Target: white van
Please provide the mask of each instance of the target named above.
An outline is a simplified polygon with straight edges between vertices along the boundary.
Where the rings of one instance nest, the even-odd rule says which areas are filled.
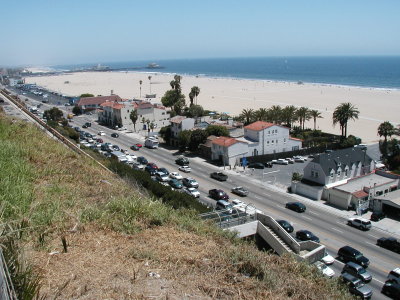
[[[156,139],[152,139],[148,138],[150,139],[146,139],[145,143],[145,147],[152,149],[154,149],[158,148],[159,143]]]

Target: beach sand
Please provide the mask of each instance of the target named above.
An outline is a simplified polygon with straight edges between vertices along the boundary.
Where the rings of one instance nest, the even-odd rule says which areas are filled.
[[[378,142],[377,127],[384,121],[389,121],[396,125],[400,123],[400,90],[366,88],[321,84],[278,82],[273,81],[202,77],[183,75],[181,83],[183,92],[186,96],[186,103],[189,104],[189,94],[191,87],[197,86],[201,89],[196,103],[202,105],[205,109],[228,113],[233,116],[239,114],[244,109],[270,108],[273,104],[283,107],[287,105],[303,106],[320,111],[323,118],[317,120],[317,129],[336,134],[340,134],[340,126],[332,126],[332,115],[335,108],[341,103],[350,102],[360,111],[359,120],[348,122],[348,133],[362,138],[364,143]],[[156,98],[150,101],[160,104],[162,95],[170,88],[169,82],[173,79],[173,75],[160,73],[124,72],[80,72],[61,75],[26,77],[26,83],[35,83],[50,90],[71,96],[77,96],[83,93],[91,93],[95,95],[110,95],[111,91],[123,98],[129,99],[136,98],[144,98],[146,94],[156,94]],[[314,124],[312,119],[306,123],[306,127],[313,128]],[[143,81],[140,94],[139,80]],[[151,85],[148,76],[152,76]]]

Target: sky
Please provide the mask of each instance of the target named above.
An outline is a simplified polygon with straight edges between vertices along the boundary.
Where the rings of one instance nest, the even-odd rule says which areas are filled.
[[[400,55],[400,0],[394,0],[249,0],[245,1],[227,0],[107,0],[24,0],[14,1],[0,0],[2,28],[1,33],[2,41],[0,45],[0,66],[30,65],[34,66],[127,61],[200,58],[287,56]]]

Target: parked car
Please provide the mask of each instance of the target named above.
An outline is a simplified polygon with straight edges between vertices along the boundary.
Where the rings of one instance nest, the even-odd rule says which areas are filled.
[[[147,167],[148,166],[152,168],[157,170],[158,172],[158,167],[155,163],[151,162],[147,163]]]
[[[303,163],[307,160],[303,157],[301,156],[295,156],[293,158],[295,163],[296,162]]]
[[[371,298],[373,293],[372,290],[359,279],[347,273],[342,273],[340,277],[341,281],[347,285],[349,289],[350,293],[351,293],[362,298],[363,299],[369,299]]]
[[[264,166],[268,168],[272,168],[273,166],[272,162],[266,162],[265,161]]]
[[[303,204],[299,202],[289,202],[287,203],[286,203],[285,207],[291,210],[301,213],[306,211],[306,206]]]
[[[332,278],[335,274],[335,273],[332,268],[329,267],[325,264],[322,262],[318,261],[314,263],[314,264],[323,275],[329,278]]]
[[[300,230],[296,232],[296,238],[302,241],[308,241],[310,240],[319,243],[320,241],[321,240],[310,231],[306,230]]]
[[[186,165],[182,166],[181,166],[177,169],[183,172],[187,173],[191,172],[191,168],[189,166]]]
[[[217,180],[222,181],[226,181],[228,177],[227,175],[221,172],[214,172],[210,174],[210,177]]]
[[[184,177],[177,172],[172,172],[169,174],[170,178],[171,178],[179,180],[182,180],[183,178]]]
[[[85,124],[81,127],[83,128],[87,128],[89,127]]]
[[[110,147],[112,151],[120,151],[120,149],[118,145],[111,145],[111,147]]]
[[[172,179],[168,182],[171,187],[175,189],[182,189],[183,187],[182,183],[178,180],[173,178],[174,179]]]
[[[359,265],[353,262],[347,262],[343,268],[342,273],[346,273],[345,272],[350,274],[357,278],[361,279],[363,282],[367,283],[371,281],[373,279],[372,278],[371,274],[366,271],[366,269]]]
[[[229,198],[229,197],[223,190],[219,189],[212,189],[210,190],[209,191],[209,197],[215,200],[228,200]]]
[[[196,198],[199,198],[200,196],[200,195],[199,191],[195,188],[191,187],[187,187],[186,189],[185,187],[183,191],[187,194]]]
[[[138,151],[140,148],[136,145],[132,145],[130,148],[131,150]]]
[[[289,233],[293,232],[294,230],[293,226],[287,221],[285,220],[276,220],[279,225]]]
[[[377,245],[381,247],[385,248],[394,252],[400,253],[400,241],[393,237],[387,237],[389,238],[382,237],[377,240]]]
[[[159,171],[155,173],[155,176],[158,181],[165,182],[169,181],[170,179],[168,175],[162,172]]]
[[[142,148],[143,145],[139,143],[134,144],[139,148]]]
[[[272,160],[272,163],[283,165],[288,165],[289,163],[287,160],[283,159],[279,159],[275,160]]]
[[[218,200],[216,204],[216,210],[226,210],[230,213],[232,213],[233,208],[232,204],[225,200]]]
[[[249,168],[260,169],[264,169],[265,167],[263,163],[259,162],[252,162],[254,163],[249,163],[247,167]]]
[[[231,192],[238,195],[243,197],[248,195],[249,193],[250,192],[246,189],[240,186],[232,188]]]
[[[175,162],[176,164],[181,165],[179,166],[189,165],[189,160],[185,157],[180,157],[176,159]]]
[[[153,168],[151,165],[147,165],[145,168],[146,173],[147,172],[152,176],[153,176],[157,173],[157,169]]]
[[[140,156],[137,158],[137,162],[143,165],[147,165],[148,164],[148,160],[144,157],[142,156]]]
[[[347,222],[348,225],[355,227],[362,230],[367,230],[371,229],[371,222],[368,220],[361,218],[349,218]]]
[[[116,133],[113,133],[112,132],[111,137],[118,138],[119,136],[120,135]]]
[[[293,158],[285,158],[286,162],[287,160],[289,164],[294,164],[294,162],[295,162]]]
[[[103,131],[99,131],[98,134],[100,136],[104,136],[107,134]]]
[[[346,263],[350,261],[358,264],[365,268],[367,268],[369,264],[369,259],[364,256],[361,252],[349,246],[343,246],[345,247],[341,247],[338,251],[338,258],[342,261]]]
[[[381,220],[385,218],[386,216],[387,215],[382,212],[378,213],[377,212],[373,212],[371,215],[370,220],[374,221],[376,222]]]
[[[170,174],[168,170],[165,168],[158,168],[158,172],[164,173],[164,174],[168,176]]]
[[[400,298],[400,285],[390,281],[387,281],[383,286],[381,292],[383,294],[393,299],[399,300]]]
[[[199,186],[198,182],[194,179],[189,177],[190,178],[183,178],[182,182],[184,186],[189,187],[198,188]]]
[[[392,270],[391,270],[388,275],[387,277],[387,281],[391,281],[396,283],[399,284],[400,284],[400,268],[396,268]]]
[[[326,265],[330,265],[334,263],[335,260],[333,256],[331,255],[325,250],[325,254],[324,257],[322,257],[321,261],[325,263]]]

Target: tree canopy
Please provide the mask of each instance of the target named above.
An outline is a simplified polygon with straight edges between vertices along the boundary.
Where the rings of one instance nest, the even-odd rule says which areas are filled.
[[[90,97],[94,97],[94,95],[90,93],[83,93],[85,94],[81,94],[80,97],[81,98]]]
[[[342,133],[342,137],[346,138],[347,134],[347,125],[349,120],[353,120],[358,119],[359,112],[357,108],[355,106],[348,102],[349,103],[342,103],[337,107],[336,108],[333,114],[333,125],[335,125],[339,123]]]
[[[381,123],[378,128],[378,134],[381,138],[383,135],[385,143],[387,142],[387,138],[388,136],[390,137],[395,134],[395,128],[390,122],[386,121],[382,123]]]
[[[59,109],[55,107],[52,108],[48,110],[45,110],[43,116],[47,121],[53,121],[58,122],[63,120],[64,119],[63,114],[63,112]]]
[[[209,125],[206,129],[206,131],[208,136],[212,135],[219,136],[229,136],[229,132],[227,128],[223,126],[215,125]]]

